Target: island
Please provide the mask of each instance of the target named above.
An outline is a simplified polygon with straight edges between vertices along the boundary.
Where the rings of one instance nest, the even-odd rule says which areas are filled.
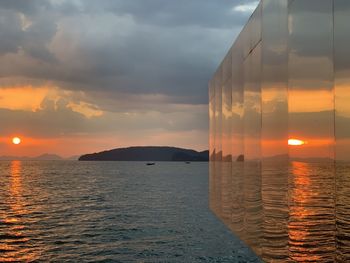
[[[118,148],[101,152],[82,155],[79,159],[79,161],[173,161],[196,162],[209,162],[209,151],[207,150],[199,152],[195,150],[164,146],[134,146],[136,147]]]

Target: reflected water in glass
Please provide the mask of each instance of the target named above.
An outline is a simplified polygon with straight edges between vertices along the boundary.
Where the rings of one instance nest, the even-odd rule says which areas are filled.
[[[216,176],[221,179],[216,180],[217,197],[218,207],[232,207],[231,221],[227,225],[266,262],[345,262],[350,261],[350,179],[350,108],[349,104],[350,94],[350,0],[263,0],[248,21],[230,51],[232,55],[232,94],[231,147],[232,158],[231,181],[226,178],[228,174],[220,161],[216,162]],[[220,211],[216,214],[227,223],[227,212]],[[217,140],[221,138],[222,130],[215,129]],[[229,71],[226,64],[225,75]],[[222,74],[215,74],[215,79]],[[224,185],[230,182],[230,186]]]

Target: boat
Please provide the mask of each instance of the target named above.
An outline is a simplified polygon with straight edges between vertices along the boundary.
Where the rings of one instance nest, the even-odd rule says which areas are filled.
[[[155,165],[155,163],[153,162],[150,162],[148,163],[145,164],[149,166],[151,165]]]

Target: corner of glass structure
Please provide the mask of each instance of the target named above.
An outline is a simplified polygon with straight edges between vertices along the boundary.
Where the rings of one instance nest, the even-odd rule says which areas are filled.
[[[350,0],[262,0],[250,18],[209,83],[210,153],[210,207],[215,214],[265,261],[282,262],[289,261],[302,262],[306,260],[343,262],[350,261],[350,217],[350,84]]]

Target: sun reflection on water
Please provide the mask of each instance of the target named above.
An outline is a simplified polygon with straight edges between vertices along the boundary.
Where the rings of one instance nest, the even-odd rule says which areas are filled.
[[[1,223],[1,227],[0,231],[1,235],[0,244],[0,262],[31,262],[37,259],[37,253],[28,248],[24,248],[30,241],[26,217],[29,212],[26,209],[26,202],[23,195],[22,176],[22,161],[12,161],[10,164],[8,183],[9,187],[7,197],[5,204],[8,208],[7,213],[0,216]]]
[[[11,201],[9,204],[12,210],[17,214],[19,214],[23,212],[22,202],[21,193],[22,195],[22,190],[21,173],[22,165],[21,161],[13,161],[11,162],[10,175],[10,179],[11,177],[10,184],[10,190],[9,188]]]

